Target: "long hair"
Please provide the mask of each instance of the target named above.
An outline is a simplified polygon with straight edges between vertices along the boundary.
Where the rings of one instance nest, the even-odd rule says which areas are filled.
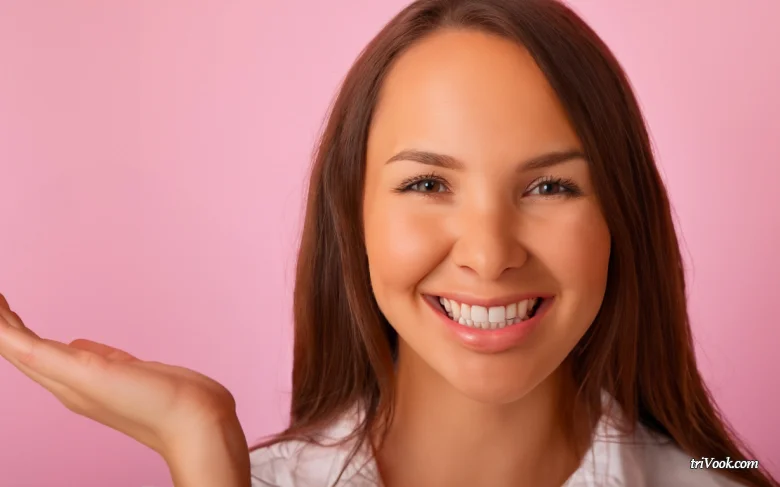
[[[372,293],[362,225],[362,206],[367,136],[381,84],[394,62],[412,44],[441,29],[474,29],[511,39],[529,51],[559,97],[585,149],[594,183],[613,241],[605,297],[595,321],[567,359],[577,387],[577,397],[592,413],[601,408],[600,395],[605,390],[620,406],[629,425],[639,424],[669,439],[693,458],[709,457],[739,460],[753,457],[722,418],[697,368],[687,310],[684,269],[667,193],[656,166],[645,122],[625,72],[599,36],[567,6],[555,0],[418,0],[403,10],[366,46],[347,75],[333,104],[313,161],[294,292],[294,357],[290,422],[288,429],[258,447],[290,439],[315,441],[319,432],[357,405],[365,414],[351,437],[363,444],[392,420],[394,390],[394,361],[397,351],[397,335],[381,313]],[[779,485],[765,470],[723,470],[731,479],[761,487]]]

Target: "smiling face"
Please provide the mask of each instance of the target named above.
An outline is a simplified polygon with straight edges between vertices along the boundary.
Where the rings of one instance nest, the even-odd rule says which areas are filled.
[[[363,215],[371,282],[378,305],[399,336],[399,360],[445,382],[464,395],[485,403],[506,403],[521,399],[555,371],[595,319],[605,292],[611,238],[595,194],[583,148],[551,86],[528,53],[520,45],[496,36],[468,30],[437,32],[413,46],[397,60],[384,83],[369,133]]]

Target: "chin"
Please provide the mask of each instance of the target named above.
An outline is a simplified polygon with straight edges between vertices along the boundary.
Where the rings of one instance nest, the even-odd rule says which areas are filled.
[[[513,364],[503,367],[498,364],[488,366],[461,362],[450,374],[444,374],[444,378],[450,386],[462,395],[476,402],[487,405],[504,405],[516,402],[524,398],[549,376],[534,370],[533,366]]]

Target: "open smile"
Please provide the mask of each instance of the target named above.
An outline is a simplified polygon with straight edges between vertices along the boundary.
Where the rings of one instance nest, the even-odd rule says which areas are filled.
[[[514,325],[533,318],[544,301],[544,297],[538,297],[523,299],[506,305],[488,306],[483,306],[475,304],[469,304],[443,297],[438,297],[440,309],[452,320],[461,325],[479,329],[499,329]]]
[[[505,299],[478,300],[454,295],[438,296],[425,294],[423,298],[437,314],[450,332],[465,346],[475,351],[486,353],[498,353],[509,349],[517,345],[534,330],[554,300],[553,295],[526,295]]]

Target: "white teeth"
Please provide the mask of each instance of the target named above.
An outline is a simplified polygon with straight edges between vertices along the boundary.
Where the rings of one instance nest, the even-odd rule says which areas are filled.
[[[510,320],[515,318],[517,315],[517,303],[513,303],[507,306],[506,307],[506,317],[505,315],[506,320]]]
[[[525,300],[518,303],[517,304],[517,313],[516,317],[522,319],[527,316],[527,313],[529,300]]]
[[[537,304],[540,298],[532,298],[505,306],[484,307],[477,305],[468,305],[444,298],[438,298],[450,318],[460,324],[478,329],[491,330],[499,329],[519,323],[529,318],[529,314]]]
[[[471,309],[469,305],[465,304],[461,304],[460,315],[464,317],[467,320],[471,320]]]
[[[506,321],[506,308],[503,306],[497,306],[495,307],[491,307],[488,309],[489,321],[492,323],[498,323]]]
[[[483,322],[488,322],[488,310],[482,306],[474,305],[470,307],[470,311],[471,319],[476,322],[482,323]]]
[[[451,303],[451,312],[454,320],[457,321],[461,318],[460,308],[461,309],[459,304],[455,302]]]

